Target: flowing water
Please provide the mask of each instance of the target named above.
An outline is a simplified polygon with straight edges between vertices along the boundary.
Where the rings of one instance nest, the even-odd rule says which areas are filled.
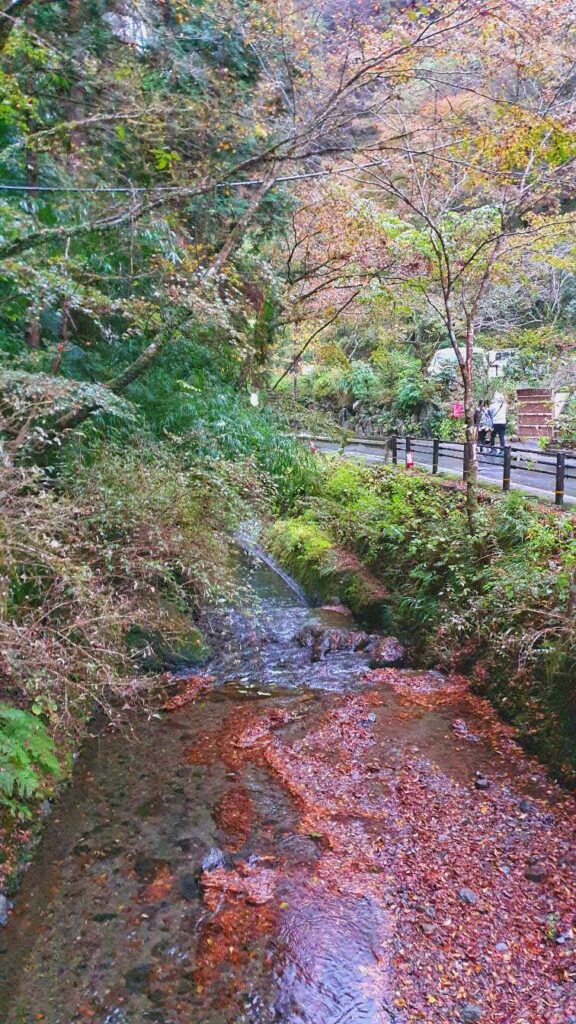
[[[429,673],[390,670],[367,676],[366,656],[347,648],[312,661],[310,649],[294,642],[294,636],[310,622],[353,632],[355,624],[340,613],[308,609],[289,584],[260,562],[247,562],[242,572],[259,605],[253,618],[232,611],[218,627],[219,651],[208,670],[215,679],[183,706],[151,718],[130,714],[121,730],[106,729],[86,744],[70,786],[50,820],[35,863],[26,876],[10,923],[0,934],[0,1019],[3,1024],[77,1024],[370,1024],[480,1020],[495,1024],[564,1024],[576,1018],[573,932],[575,814],[572,800],[549,783],[540,769],[520,754],[509,733],[482,702],[468,695],[463,681]]]

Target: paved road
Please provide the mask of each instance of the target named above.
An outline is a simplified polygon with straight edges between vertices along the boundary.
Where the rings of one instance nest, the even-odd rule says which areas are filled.
[[[525,448],[519,449],[514,448],[512,459],[511,487],[527,493],[554,500],[556,467],[556,456]],[[386,445],[368,441],[356,440],[346,445],[344,452],[345,457],[360,458],[374,463],[386,461]],[[479,454],[479,480],[501,486],[503,473],[503,456],[488,454]],[[463,445],[454,445],[447,448],[442,447],[439,465],[441,471],[462,477]],[[432,441],[412,441],[415,465],[432,468]],[[566,459],[565,501],[568,505],[576,502],[576,459]],[[341,450],[337,443],[318,439],[313,441],[320,450],[337,452]],[[399,439],[398,446],[398,461],[403,462],[405,458],[405,443]]]

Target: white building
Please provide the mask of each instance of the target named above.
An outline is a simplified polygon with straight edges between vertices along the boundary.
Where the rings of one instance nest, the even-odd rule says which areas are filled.
[[[503,375],[506,364],[515,355],[515,349],[484,350],[476,348],[474,357],[483,363],[487,371],[489,378],[497,378]],[[430,374],[434,375],[440,373],[443,368],[451,365],[456,367],[457,359],[455,351],[451,347],[437,350],[428,367]],[[460,347],[459,351],[464,359],[466,352],[465,347]]]

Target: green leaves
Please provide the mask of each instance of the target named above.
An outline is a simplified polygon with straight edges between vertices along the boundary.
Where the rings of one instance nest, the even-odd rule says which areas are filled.
[[[25,817],[30,815],[25,802],[40,797],[49,791],[52,784],[62,777],[62,769],[55,752],[54,743],[37,717],[23,710],[0,704],[0,804],[8,808],[13,813],[19,813]]]
[[[152,149],[152,153],[155,159],[155,165],[157,170],[161,171],[169,169],[182,160],[182,156],[177,152],[173,150],[169,150],[160,147]]]

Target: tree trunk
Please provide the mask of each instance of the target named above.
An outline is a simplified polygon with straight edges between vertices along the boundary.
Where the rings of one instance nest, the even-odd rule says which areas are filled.
[[[464,389],[464,410],[466,430],[467,467],[466,478],[466,507],[469,531],[471,535],[475,535],[477,526],[478,498],[477,494],[478,476],[477,430],[474,421],[473,366],[474,337],[473,328],[468,329],[466,341],[466,356],[462,374]]]
[[[111,381],[107,382],[105,386],[115,393],[121,392],[142,375],[155,360],[160,352],[171,338],[173,334],[167,330],[160,337],[149,345],[124,371]]]
[[[24,330],[26,345],[32,349],[39,349],[41,342],[41,326],[39,314],[33,313],[27,323]],[[26,170],[26,180],[28,185],[33,187],[38,185],[38,155],[36,150],[26,148],[25,152]],[[36,198],[38,194],[37,192],[30,192],[31,198]]]
[[[300,366],[300,361],[297,356],[294,358],[293,369],[293,399],[296,404],[298,397],[298,377]]]
[[[466,488],[466,508],[469,532],[473,537],[476,533],[478,505],[477,488],[478,472],[477,435],[474,417],[473,372],[474,336],[474,322],[469,319],[466,337],[465,356],[461,353],[454,325],[450,294],[445,297],[448,330],[451,344],[456,356],[462,380],[464,393],[464,415],[466,430],[466,436],[464,454],[464,459],[467,466],[465,478]]]
[[[68,9],[68,27],[69,35],[73,42],[73,50],[75,59],[74,68],[75,80],[72,84],[70,91],[71,107],[71,120],[81,122],[85,114],[85,95],[79,71],[82,66],[82,54],[80,44],[81,15],[80,0],[69,0]],[[73,128],[70,133],[67,164],[69,174],[73,177],[80,168],[81,155],[86,139],[85,133],[79,128]]]
[[[25,338],[27,347],[34,349],[39,349],[41,340],[41,328],[39,316],[32,316],[28,322],[25,329]]]

